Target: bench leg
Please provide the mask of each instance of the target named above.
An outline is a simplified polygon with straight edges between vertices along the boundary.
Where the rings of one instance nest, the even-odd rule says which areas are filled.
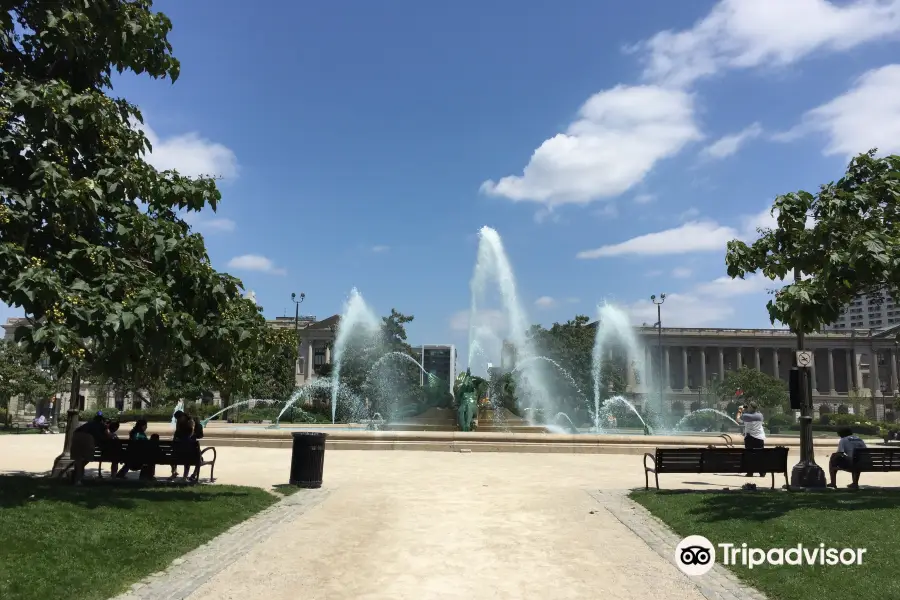
[[[658,472],[654,471],[655,479],[656,489],[659,490]]]
[[[790,488],[788,473],[787,471],[784,472],[785,482],[785,486],[787,489],[791,489]]]
[[[649,490],[649,470],[645,468],[645,490]]]
[[[775,488],[775,475],[773,471],[771,474],[771,489],[774,490]]]

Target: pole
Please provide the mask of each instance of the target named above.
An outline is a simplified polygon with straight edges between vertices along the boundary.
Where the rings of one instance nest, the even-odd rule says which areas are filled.
[[[660,407],[660,417],[664,411],[664,396],[663,373],[664,373],[663,366],[663,355],[661,337],[662,322],[661,321],[661,302],[657,304],[658,314],[657,328],[658,332],[658,353],[659,375]]]
[[[825,487],[826,481],[823,469],[815,463],[812,432],[812,403],[810,378],[810,370],[808,365],[801,366],[797,361],[797,357],[795,354],[795,365],[799,371],[799,391],[802,401],[800,423],[800,461],[792,468],[791,481],[791,487],[819,488]],[[802,323],[797,322],[796,326],[797,332],[797,352],[805,350],[805,335],[802,329]],[[799,269],[794,269],[794,282],[798,283],[800,279]]]
[[[70,398],[65,435],[63,452],[55,459],[52,469],[51,476],[58,477],[64,474],[72,466],[71,451],[72,438],[75,430],[79,424],[79,416],[78,404],[80,392],[80,374],[77,368],[73,368],[72,375],[72,380],[70,390]]]

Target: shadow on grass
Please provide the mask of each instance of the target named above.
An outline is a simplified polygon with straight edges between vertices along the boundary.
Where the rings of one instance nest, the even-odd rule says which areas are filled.
[[[169,502],[180,501],[205,502],[226,496],[248,496],[244,491],[224,489],[220,486],[191,486],[175,483],[86,479],[82,486],[75,486],[67,479],[58,479],[28,474],[0,474],[0,509],[17,507],[41,500],[67,503],[88,509],[106,507],[130,509],[135,507],[139,501]]]
[[[799,491],[792,492],[763,490],[755,491],[730,490],[719,492],[711,492],[707,490],[635,490],[634,496],[650,496],[675,497],[689,495],[700,495],[702,499],[688,511],[694,517],[707,522],[730,521],[737,515],[746,520],[761,522],[784,516],[793,512],[806,510],[827,511],[859,511],[896,509],[900,504],[900,488],[864,488],[856,491],[846,490]]]

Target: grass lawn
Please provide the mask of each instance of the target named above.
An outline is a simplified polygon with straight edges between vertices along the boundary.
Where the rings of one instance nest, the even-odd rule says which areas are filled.
[[[900,492],[893,490],[864,489],[859,491],[787,492],[719,492],[635,491],[630,496],[681,536],[702,535],[714,544],[729,543],[763,549],[796,547],[798,543],[811,550],[823,542],[826,548],[867,548],[862,565],[839,566],[757,566],[752,569],[742,566],[729,567],[737,576],[775,600],[804,600],[864,596],[879,598],[900,598],[900,580],[897,576],[897,560],[900,555],[896,525],[900,520]],[[716,560],[721,563],[721,550],[716,547]]]
[[[149,486],[118,482],[85,482],[85,486],[75,487],[61,481],[23,476],[0,476],[0,598],[7,600],[62,598],[74,600],[104,600],[124,591],[127,587],[148,575],[166,568],[173,560],[276,502],[278,497],[262,489],[230,486]]]

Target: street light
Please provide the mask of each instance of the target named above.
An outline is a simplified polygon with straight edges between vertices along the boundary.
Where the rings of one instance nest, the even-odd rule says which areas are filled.
[[[658,364],[659,372],[658,377],[660,393],[660,412],[662,413],[664,409],[663,382],[663,361],[661,335],[662,324],[661,319],[661,306],[664,302],[666,297],[665,293],[661,293],[657,299],[657,295],[651,295],[650,299],[657,307],[658,319],[656,325],[658,332]]]
[[[295,320],[294,324],[295,332],[295,338],[297,345],[297,364],[299,364],[300,350],[299,323],[299,306],[305,299],[305,293],[301,292],[299,296],[299,300],[297,300],[297,295],[293,292],[290,297],[295,304]]]
[[[824,470],[816,464],[814,457],[812,430],[812,401],[810,379],[810,364],[801,364],[801,354],[806,362],[808,356],[805,350],[805,334],[803,330],[803,324],[797,314],[795,326],[797,334],[797,351],[795,355],[795,365],[798,370],[798,384],[796,392],[800,396],[801,404],[800,431],[800,461],[793,467],[791,477],[791,486],[810,488],[824,488],[826,484]],[[794,269],[794,282],[798,283],[801,279],[799,269]]]

